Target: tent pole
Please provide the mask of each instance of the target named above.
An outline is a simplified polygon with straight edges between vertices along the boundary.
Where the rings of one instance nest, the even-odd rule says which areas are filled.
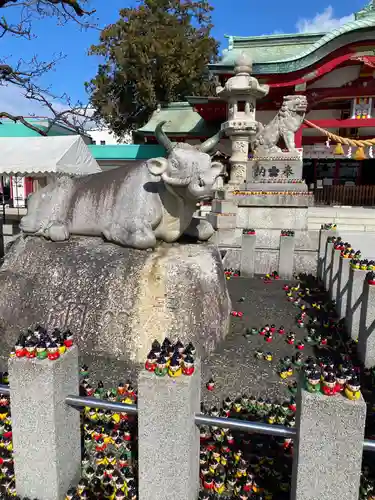
[[[5,225],[5,204],[4,187],[4,179],[2,174],[1,177],[1,184],[2,198],[2,202],[3,218],[3,222]]]

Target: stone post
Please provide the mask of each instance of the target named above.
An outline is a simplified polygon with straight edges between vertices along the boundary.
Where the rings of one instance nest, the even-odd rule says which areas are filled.
[[[350,267],[349,275],[348,296],[346,316],[347,329],[349,334],[353,340],[357,340],[358,338],[363,296],[363,289],[364,281],[367,271],[359,270],[355,270]]]
[[[195,373],[191,376],[181,376],[175,379],[168,377],[158,377],[154,374],[144,371],[140,373],[138,383],[138,431],[139,479],[139,500],[174,500],[178,499],[191,500],[197,500],[199,488],[199,467],[200,445],[199,431],[195,423],[195,414],[200,412],[200,396],[201,390],[200,363],[197,359]]]
[[[331,264],[331,268],[329,286],[329,294],[331,299],[336,301],[338,293],[339,273],[339,269],[341,254],[341,250],[335,250],[334,247],[332,251]]]
[[[326,246],[324,265],[322,279],[324,284],[325,290],[329,291],[331,273],[332,267],[332,263],[333,253],[334,243],[330,242],[327,241]]]
[[[8,366],[11,395],[12,429],[15,463],[15,473],[17,494],[21,497],[37,498],[41,500],[62,500],[70,486],[79,480],[81,464],[81,448],[80,415],[77,410],[66,405],[65,398],[69,395],[79,393],[78,367],[78,349],[74,346],[55,361],[20,358],[11,358]]]
[[[331,397],[305,391],[300,389],[297,395],[297,408],[296,421],[297,437],[294,444],[295,457],[293,464],[292,489],[291,500],[331,500],[337,498],[341,500],[358,500],[358,496],[361,472],[364,433],[366,413],[366,404],[362,397],[357,401],[351,401],[341,395]]]
[[[363,296],[358,341],[358,354],[361,361],[362,361],[366,368],[372,368],[375,364],[375,290],[375,286],[367,284],[369,283],[365,279],[363,287]]]
[[[340,319],[346,317],[349,283],[350,259],[340,257],[339,268],[338,290],[336,302],[337,300],[337,312]]]
[[[318,278],[323,279],[324,269],[325,269],[326,253],[326,249],[327,241],[329,237],[333,237],[337,235],[337,232],[332,230],[327,230],[321,229],[320,232],[319,245],[318,268]]]
[[[292,279],[293,277],[294,262],[295,240],[295,236],[280,236],[280,244],[279,255],[278,270],[279,276],[284,279]]]
[[[241,276],[248,277],[253,277],[255,272],[255,257],[256,239],[256,235],[244,234],[242,236],[241,255],[240,268]]]

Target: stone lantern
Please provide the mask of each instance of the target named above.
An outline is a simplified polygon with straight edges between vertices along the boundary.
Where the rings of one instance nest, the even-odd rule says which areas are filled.
[[[231,154],[230,161],[231,167],[230,184],[241,184],[245,182],[246,178],[246,171],[248,159],[249,146],[257,131],[257,123],[255,119],[256,100],[267,95],[269,91],[268,85],[260,85],[257,79],[251,76],[252,66],[252,61],[246,54],[242,53],[236,61],[234,70],[235,76],[229,78],[224,87],[218,87],[216,90],[218,96],[227,102],[228,106],[227,111],[227,121],[222,124],[221,128],[231,141]]]

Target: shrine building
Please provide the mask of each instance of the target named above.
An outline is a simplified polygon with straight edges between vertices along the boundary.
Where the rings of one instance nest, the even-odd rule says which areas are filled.
[[[267,96],[257,101],[256,119],[264,124],[271,120],[282,104],[283,96],[295,94],[304,94],[308,101],[307,120],[337,135],[354,139],[375,139],[375,0],[371,0],[370,4],[354,15],[354,20],[329,33],[282,34],[248,37],[227,36],[228,46],[223,52],[220,61],[210,65],[209,69],[222,85],[234,74],[235,62],[243,52],[253,60],[252,74],[260,83],[269,85],[270,90]],[[366,159],[358,161],[349,147],[344,145],[343,154],[337,155],[336,144],[327,142],[327,137],[304,124],[295,135],[295,146],[303,149],[304,170],[302,174],[308,185],[332,185],[375,184],[375,163],[372,148],[365,148]],[[153,114],[149,122],[135,132],[135,142],[153,144],[157,141],[154,136],[155,126],[161,121],[167,121],[164,129],[172,140],[197,143],[216,133],[227,119],[227,104],[218,97],[188,97],[187,102],[175,103],[159,107]],[[222,139],[219,150],[223,156],[230,156],[230,140]]]

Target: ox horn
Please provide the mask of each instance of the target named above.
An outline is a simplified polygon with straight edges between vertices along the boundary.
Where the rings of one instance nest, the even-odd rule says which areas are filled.
[[[199,150],[202,152],[207,153],[213,149],[219,142],[221,138],[222,134],[221,130],[213,136],[208,139],[200,145]]]
[[[172,143],[165,133],[162,128],[166,123],[166,121],[161,121],[163,122],[158,123],[155,129],[155,136],[157,140],[160,145],[164,146],[167,152],[171,151],[173,147]]]

